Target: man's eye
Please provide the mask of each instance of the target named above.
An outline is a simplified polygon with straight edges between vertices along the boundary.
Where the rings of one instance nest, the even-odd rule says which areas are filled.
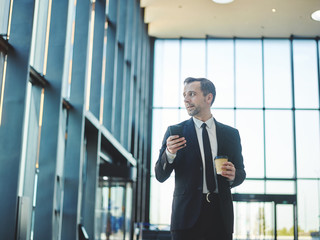
[[[195,96],[195,92],[191,92],[190,95],[191,96]]]

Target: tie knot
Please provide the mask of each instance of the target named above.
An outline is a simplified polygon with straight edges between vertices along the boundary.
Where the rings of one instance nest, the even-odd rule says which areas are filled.
[[[205,123],[204,122],[201,126],[203,129],[206,128],[207,124]]]

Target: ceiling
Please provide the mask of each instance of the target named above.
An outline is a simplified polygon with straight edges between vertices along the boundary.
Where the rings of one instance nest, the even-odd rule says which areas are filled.
[[[311,19],[311,13],[320,9],[320,0],[234,0],[234,2],[227,4],[218,4],[211,1],[213,0],[141,0],[141,7],[145,8],[145,23],[148,23],[148,31],[149,35],[159,38],[205,38],[206,36],[217,37],[244,37],[248,38],[273,37],[287,38],[293,35],[299,37],[313,37],[320,36],[320,23]]]

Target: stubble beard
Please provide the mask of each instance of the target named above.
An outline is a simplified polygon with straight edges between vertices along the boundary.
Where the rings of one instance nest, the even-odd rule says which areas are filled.
[[[198,115],[200,111],[199,107],[194,107],[194,109],[192,110],[188,110],[187,108],[187,111],[190,117],[191,115],[192,117],[197,115],[197,113]]]

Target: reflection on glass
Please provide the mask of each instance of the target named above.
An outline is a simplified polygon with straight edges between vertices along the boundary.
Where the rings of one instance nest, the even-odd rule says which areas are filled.
[[[291,77],[291,73],[290,44],[289,40],[264,40],[264,77],[265,99],[265,106],[271,108],[292,108],[292,96]]]
[[[296,141],[297,163],[297,176],[301,178],[302,177],[310,178],[314,177],[317,178],[320,176],[320,151],[319,147],[320,145],[320,141],[319,116],[319,111],[300,111],[296,110]]]
[[[320,200],[319,195],[320,194],[319,181],[315,180],[298,180],[298,193],[297,197],[298,205],[298,222],[299,238],[303,236],[309,236],[313,233],[319,231],[319,218],[320,214],[319,209],[319,204]]]
[[[153,104],[156,108],[157,106],[166,107],[177,107],[183,95],[183,89],[181,89],[180,78],[179,66],[180,54],[180,44],[178,40],[169,40],[171,41],[158,40],[155,44],[154,82],[154,92]]]
[[[115,240],[124,239],[126,232],[130,230],[130,225],[126,225],[131,221],[130,217],[126,211],[131,211],[131,207],[127,208],[125,207],[132,204],[131,194],[132,192],[132,188],[130,184],[126,187],[126,183],[121,181],[115,180],[105,177],[103,177],[107,180],[100,179],[97,195],[96,212],[96,232],[95,239],[108,240]],[[126,190],[128,191],[126,194]]]
[[[318,77],[317,56],[316,45],[316,41],[304,40],[294,40],[293,43],[294,74],[295,92],[294,90],[295,98],[295,108],[319,108]]]
[[[68,99],[69,99],[70,95],[71,87],[71,83],[73,55],[73,49],[74,39],[75,27],[76,7],[77,1],[69,1],[68,14],[67,26],[66,43],[64,61],[63,83],[62,84],[62,97]]]
[[[207,75],[208,79],[212,81],[215,85],[216,89],[216,97],[213,107],[234,107],[234,47],[233,40],[208,40],[207,61]]]
[[[244,164],[246,169],[247,177],[257,177],[264,178],[264,156],[263,133],[263,114],[262,110],[236,110],[236,126],[239,131],[241,139],[242,148],[242,152],[244,160]]]
[[[51,13],[51,0],[43,0],[45,1],[36,0],[35,5],[34,24],[32,36],[32,42],[30,60],[30,64],[39,72],[45,75],[46,73],[46,60],[48,43],[49,37],[49,33]]]
[[[294,219],[293,212],[294,214],[293,205],[282,204],[278,204],[276,205],[277,209],[277,234],[277,238],[280,239],[284,239],[293,240],[294,238]]]
[[[0,52],[0,125],[1,127],[2,120],[3,102],[5,84],[5,80],[6,64],[6,55],[2,52]]]
[[[234,217],[235,225],[233,238],[241,240],[247,239],[245,240],[268,239],[274,239],[274,210],[273,212],[274,205],[273,203],[255,202],[249,203],[251,202],[235,202],[234,205]]]
[[[236,40],[235,50],[236,60],[235,62],[236,66],[236,105],[238,107],[263,107],[262,75],[262,59],[261,40]]]
[[[267,177],[290,178],[294,177],[293,138],[292,115],[292,111],[265,111],[265,121],[266,143],[266,173]]]
[[[3,0],[1,1],[0,2],[0,34],[3,35],[7,35],[8,31],[9,20],[9,16],[11,0]]]

